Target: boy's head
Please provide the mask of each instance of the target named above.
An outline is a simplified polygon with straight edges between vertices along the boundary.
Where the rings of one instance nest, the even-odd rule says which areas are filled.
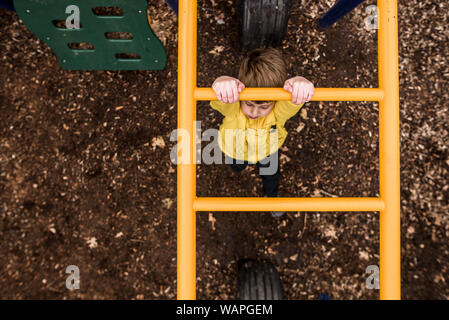
[[[243,60],[240,67],[238,78],[246,87],[257,87],[261,88],[266,87],[282,87],[287,78],[287,68],[281,52],[274,48],[261,48],[250,51]],[[255,119],[268,115],[271,111],[275,103],[274,101],[242,101],[241,104],[242,112],[250,118]]]

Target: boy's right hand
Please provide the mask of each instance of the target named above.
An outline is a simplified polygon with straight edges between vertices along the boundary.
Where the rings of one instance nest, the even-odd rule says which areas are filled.
[[[214,90],[218,100],[224,103],[234,103],[239,101],[239,93],[246,87],[243,83],[237,79],[229,76],[222,76],[217,78],[212,85],[213,90]]]

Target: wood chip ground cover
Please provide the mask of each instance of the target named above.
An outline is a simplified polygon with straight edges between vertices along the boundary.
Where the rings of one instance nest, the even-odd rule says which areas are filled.
[[[177,127],[177,17],[162,0],[149,3],[151,25],[167,50],[167,67],[162,71],[64,71],[48,46],[31,33],[14,13],[0,9],[0,288],[0,297],[7,299],[176,299],[176,167],[170,162],[170,132]],[[436,1],[399,0],[399,33],[401,172],[402,294],[403,299],[448,299],[449,178],[448,137],[449,54],[448,3]],[[365,288],[366,266],[379,264],[378,213],[289,213],[277,220],[268,214],[246,213],[202,212],[197,214],[197,298],[202,299],[234,299],[236,295],[236,261],[242,257],[273,260],[280,272],[287,299],[316,299],[322,292],[334,299],[378,299],[378,291]],[[281,197],[375,197],[379,196],[378,167],[378,104],[369,102],[312,102],[286,124],[289,135],[282,151]],[[377,87],[377,32],[362,28],[366,7],[376,2],[367,1],[326,31],[317,29],[316,21],[334,1],[293,1],[290,21],[282,47],[291,75],[304,75],[318,87]],[[240,59],[235,4],[231,1],[200,0],[198,7],[198,87],[208,87],[218,75],[236,75]],[[197,196],[262,196],[261,181],[251,166],[239,175],[221,165],[197,165]],[[222,118],[204,102],[198,102],[197,117],[205,128],[217,128]],[[69,291],[65,286],[68,265],[78,265],[81,275],[80,290]]]

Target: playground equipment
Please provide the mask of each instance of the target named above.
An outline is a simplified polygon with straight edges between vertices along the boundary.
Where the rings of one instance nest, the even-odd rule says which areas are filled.
[[[379,19],[378,48],[379,88],[317,88],[312,101],[377,101],[379,105],[379,168],[380,198],[221,198],[202,198],[196,196],[196,152],[190,152],[190,163],[178,163],[177,188],[178,199],[177,206],[177,289],[178,299],[196,299],[196,212],[207,211],[380,211],[380,299],[400,299],[400,183],[399,106],[397,0],[378,0],[378,14]],[[166,61],[165,49],[149,27],[149,16],[145,14],[147,7],[147,0],[97,0],[94,8],[91,0],[14,0],[14,6],[25,25],[55,51],[63,69],[84,70],[159,70],[164,68]],[[181,0],[179,6],[178,85],[178,129],[189,134],[191,147],[196,140],[194,124],[196,117],[196,101],[217,99],[212,88],[198,88],[196,79],[197,69],[197,3],[193,0]],[[281,21],[274,37],[270,35],[269,26],[273,26],[273,20],[262,20],[263,16],[256,8],[240,6],[241,22],[258,16],[258,23],[240,26],[243,39],[242,46],[269,45],[278,42],[288,18],[289,0],[277,0],[281,4],[274,16]],[[240,100],[291,100],[291,94],[279,88],[247,88],[240,93]],[[64,27],[68,6],[78,6],[80,13],[80,29],[69,29]],[[273,269],[267,264],[255,266],[267,271],[273,284],[277,282]],[[242,280],[255,272],[250,265],[242,264]],[[252,2],[272,4],[271,0],[238,0],[248,5]],[[2,0],[0,4],[12,10],[10,0]],[[178,8],[176,0],[167,1],[172,8]],[[255,41],[247,34],[262,33]],[[271,297],[278,297],[280,293],[271,292]],[[126,37],[114,37],[117,32]],[[341,0],[346,4],[357,1]],[[264,297],[268,297],[268,292],[264,290]],[[340,14],[330,13],[335,18]],[[242,291],[240,297],[246,296]]]
[[[243,50],[250,50],[266,46],[279,46],[285,35],[287,27],[291,5],[291,0],[236,0],[237,6],[237,13],[239,20],[240,43]],[[318,24],[321,29],[326,29],[355,8],[365,0],[338,0],[335,4],[329,11],[318,20]]]
[[[379,105],[379,169],[380,197],[376,198],[363,197],[323,198],[280,198],[196,197],[196,152],[190,152],[189,163],[178,163],[177,188],[177,299],[196,299],[196,213],[200,211],[281,211],[380,211],[380,299],[401,299],[400,264],[400,176],[399,109],[397,0],[378,0],[379,27],[378,34],[378,52],[379,88],[316,88],[313,101],[377,101]],[[197,3],[193,0],[184,0],[179,3],[178,81],[178,128],[178,132],[188,133],[190,138],[189,145],[194,147],[196,139],[196,129],[194,125],[196,118],[196,100],[217,100],[212,88],[197,88]],[[246,88],[239,96],[239,100],[291,100],[291,94],[280,88]]]
[[[160,70],[165,68],[166,62],[166,54],[163,45],[151,30],[150,18],[147,12],[148,4],[147,0],[97,0],[93,2],[89,0],[14,0],[14,6],[17,13],[27,27],[38,37],[49,45],[55,53],[63,69],[72,70]],[[79,27],[67,28],[66,20],[72,15],[73,22],[77,20],[77,11],[79,15]]]
[[[240,43],[243,50],[249,50],[266,46],[279,46],[285,35],[288,22],[291,5],[291,0],[237,0],[237,11],[239,22]]]
[[[238,262],[238,293],[237,300],[283,300],[283,291],[281,281],[278,273],[274,265],[268,261],[257,261],[249,259],[245,259]]]
[[[339,0],[323,17],[319,19],[318,24],[321,29],[326,29],[355,8],[360,4],[366,0]]]
[[[178,0],[167,0],[165,1],[169,6],[176,14],[177,16],[178,14]]]

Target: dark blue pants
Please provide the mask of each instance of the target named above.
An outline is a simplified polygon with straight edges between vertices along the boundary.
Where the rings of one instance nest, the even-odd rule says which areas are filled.
[[[270,197],[277,197],[279,189],[279,181],[281,176],[279,159],[278,150],[275,153],[264,159],[256,163],[256,167],[259,171],[259,175],[261,176],[263,183],[263,191],[265,196]],[[245,161],[238,161],[225,155],[226,160],[225,161],[231,168],[235,172],[240,172],[245,169],[249,162]],[[264,169],[260,169],[264,167],[266,172],[268,168],[271,172],[268,174],[264,173]]]

